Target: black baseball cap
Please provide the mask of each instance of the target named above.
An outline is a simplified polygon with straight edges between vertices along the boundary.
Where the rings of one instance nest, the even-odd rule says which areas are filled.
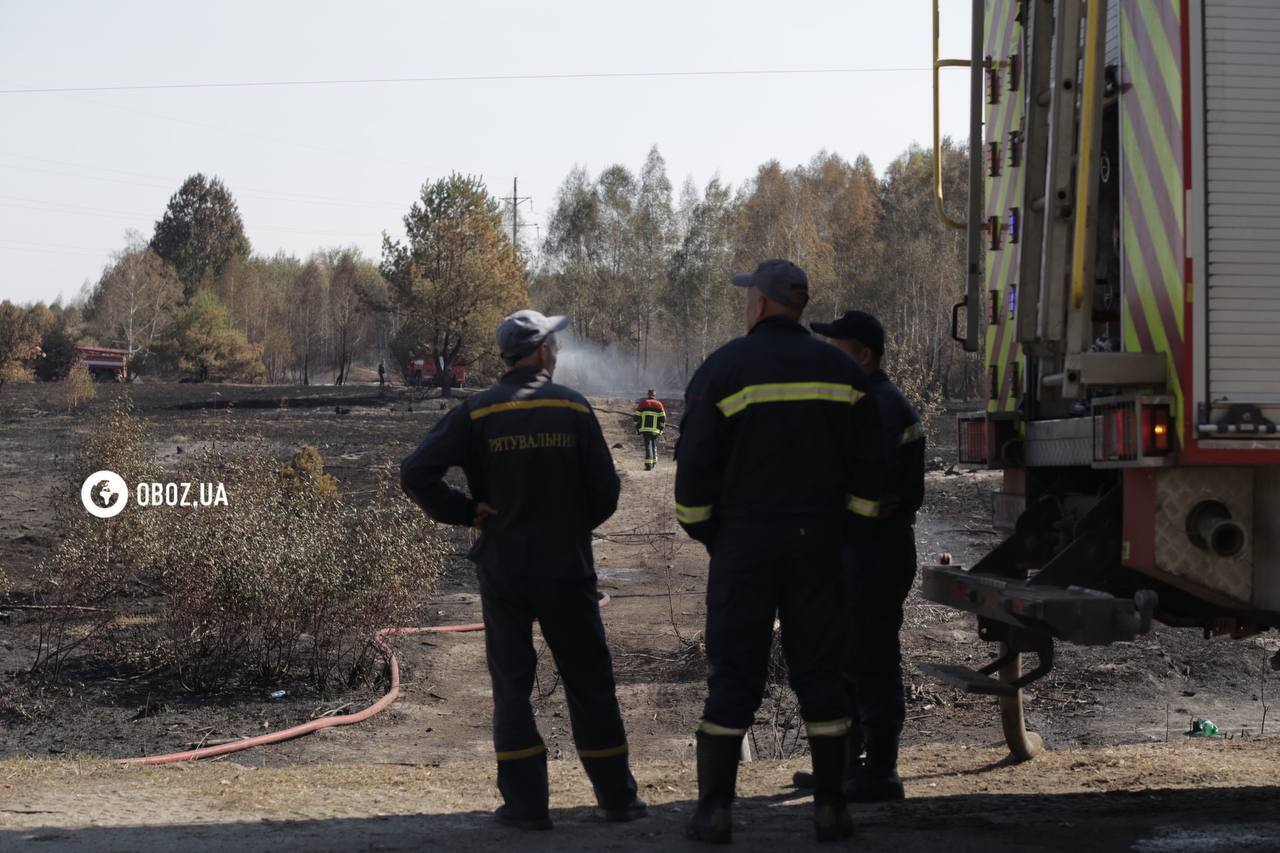
[[[805,271],[788,260],[772,259],[761,262],[754,272],[737,274],[730,278],[733,284],[740,287],[755,287],[773,301],[792,308],[802,308],[808,303],[808,281]]]
[[[809,325],[815,332],[827,338],[843,340],[856,340],[873,351],[877,358],[883,357],[885,346],[885,334],[882,326],[876,317],[869,313],[858,310],[850,310],[831,323],[813,322]]]

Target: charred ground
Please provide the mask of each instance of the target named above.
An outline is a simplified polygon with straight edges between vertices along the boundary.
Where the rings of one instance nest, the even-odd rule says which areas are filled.
[[[115,757],[170,751],[299,723],[335,708],[364,705],[385,688],[378,675],[347,691],[320,696],[301,683],[236,682],[214,695],[185,693],[166,673],[130,671],[85,658],[54,680],[28,674],[39,640],[39,563],[56,542],[51,509],[77,475],[65,462],[116,394],[128,393],[152,432],[155,458],[169,464],[198,447],[229,417],[263,438],[284,458],[301,443],[317,446],[348,501],[368,500],[450,404],[428,391],[373,386],[300,388],[140,384],[129,387],[103,386],[98,400],[74,414],[61,413],[42,398],[40,385],[5,389],[0,411],[0,562],[11,583],[0,612],[0,758],[45,758],[64,755]],[[596,399],[596,404],[623,481],[622,505],[596,541],[601,586],[613,597],[605,616],[631,742],[638,761],[677,762],[687,776],[694,729],[704,693],[701,639],[706,562],[702,549],[678,531],[671,502],[673,435],[669,430],[657,471],[645,472],[625,399]],[[1195,632],[1159,628],[1136,643],[1097,649],[1061,648],[1057,669],[1036,687],[1029,702],[1029,720],[1054,750],[1169,743],[1181,749],[1189,717],[1210,716],[1237,744],[1259,739],[1267,706],[1266,734],[1280,729],[1280,676],[1267,666],[1280,641],[1269,635],[1243,641],[1205,640]],[[470,761],[482,791],[490,748],[488,691],[481,634],[404,639],[399,646],[406,687],[401,701],[369,723],[237,755],[235,764],[242,768],[337,764],[448,765]],[[964,756],[987,749],[996,768],[1001,736],[991,701],[942,687],[920,674],[918,663],[983,663],[993,655],[968,618],[912,595],[904,636],[909,686],[906,744],[911,747],[908,774],[920,762],[937,764],[940,776],[969,773]],[[997,485],[992,474],[955,472],[951,424],[942,418],[932,431],[927,502],[917,530],[922,561],[948,550],[960,564],[970,564],[998,540],[987,528],[988,493]],[[761,709],[753,734],[757,756],[797,762],[804,750],[790,693],[777,687]],[[423,619],[433,624],[474,621],[480,616],[471,568],[460,556],[451,562]],[[574,757],[565,703],[549,654],[545,654],[534,699],[552,757]],[[139,614],[155,603],[142,582],[134,592]],[[910,793],[928,792],[929,778],[908,778]],[[1257,742],[1274,759],[1274,740]],[[973,791],[991,782],[975,773]],[[289,691],[284,699],[267,698],[276,688]]]

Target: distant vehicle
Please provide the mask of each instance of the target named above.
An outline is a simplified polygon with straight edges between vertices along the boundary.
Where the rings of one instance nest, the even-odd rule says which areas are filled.
[[[94,379],[101,381],[111,381],[124,382],[130,379],[128,367],[129,354],[127,350],[91,347],[76,347],[76,358],[86,365]]]
[[[412,386],[431,385],[437,384],[438,367],[435,358],[417,358],[409,361],[404,370],[405,383]],[[450,369],[454,386],[460,386],[465,384],[466,370],[462,364],[454,364]]]

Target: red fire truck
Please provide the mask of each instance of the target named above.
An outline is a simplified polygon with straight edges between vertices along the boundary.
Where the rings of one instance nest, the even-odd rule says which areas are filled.
[[[1024,724],[1022,689],[1052,670],[1056,642],[1096,645],[1135,639],[1157,621],[1239,638],[1280,626],[1280,144],[1280,63],[1275,59],[1280,3],[1209,0],[972,0],[972,55],[960,60],[938,60],[938,3],[934,3],[935,150],[939,69],[965,65],[970,74],[970,164],[968,214],[958,219],[943,205],[941,172],[934,171],[938,213],[969,238],[966,297],[955,309],[952,333],[970,352],[983,352],[989,385],[986,410],[958,422],[961,463],[1002,471],[1003,486],[993,498],[994,526],[1009,536],[973,566],[924,566],[922,586],[926,598],[977,614],[979,638],[999,645],[996,659],[977,671],[957,666],[935,668],[936,675],[971,692],[997,696],[1006,739],[1015,757],[1031,758],[1043,744]],[[1029,653],[1038,661],[1025,673],[1019,659]]]
[[[119,382],[128,381],[130,377],[128,367],[129,354],[127,350],[95,347],[76,347],[76,359],[86,365],[94,379],[101,381],[113,380]]]
[[[432,357],[411,359],[404,367],[404,382],[410,386],[433,385],[437,383],[438,367],[436,359]],[[455,363],[450,369],[452,383],[455,387],[464,385],[466,378],[466,370],[463,365]]]

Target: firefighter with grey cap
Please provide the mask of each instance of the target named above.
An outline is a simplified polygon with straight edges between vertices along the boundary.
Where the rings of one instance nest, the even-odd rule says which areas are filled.
[[[843,555],[850,626],[844,674],[854,721],[849,741],[850,763],[846,794],[854,802],[903,800],[904,788],[896,769],[899,741],[905,718],[900,639],[904,603],[914,581],[917,559],[914,529],[915,517],[923,502],[925,435],[917,412],[880,366],[885,350],[885,332],[878,319],[865,311],[851,310],[830,323],[812,322],[810,328],[853,357],[868,374],[881,419],[881,448],[886,465],[881,509],[875,523],[876,534],[847,542]],[[813,784],[807,774],[796,774],[795,782],[802,787]]]
[[[469,556],[477,563],[488,665],[494,701],[493,735],[497,761],[497,784],[505,802],[494,815],[501,823],[525,829],[550,829],[547,750],[537,728],[530,699],[537,666],[531,627],[536,620],[563,680],[575,743],[606,821],[630,821],[647,814],[629,767],[628,746],[617,700],[612,663],[599,610],[590,532],[615,512],[621,485],[599,424],[585,397],[552,381],[558,350],[555,333],[567,327],[567,318],[524,309],[505,318],[497,330],[497,347],[509,369],[494,386],[465,400],[442,419],[400,467],[403,490],[437,522],[478,528],[481,537]],[[461,468],[468,488],[465,493],[444,480],[450,468]]]
[[[687,534],[706,545],[710,557],[705,638],[709,666],[708,693],[697,735],[698,806],[686,829],[692,840],[729,843],[740,748],[762,699],[776,620],[781,623],[781,644],[809,740],[815,786],[814,828],[819,842],[849,837],[853,830],[843,791],[849,711],[841,677],[844,643],[842,541],[877,514],[879,425],[865,374],[849,356],[811,336],[799,321],[809,298],[806,273],[788,260],[770,260],[731,281],[747,290],[745,334],[713,352],[690,380],[677,450],[676,515]]]

